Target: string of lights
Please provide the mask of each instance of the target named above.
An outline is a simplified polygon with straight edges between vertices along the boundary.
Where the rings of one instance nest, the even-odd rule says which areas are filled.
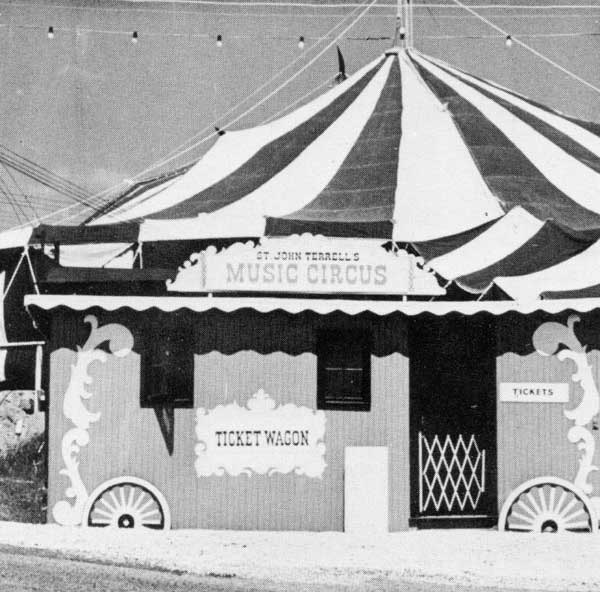
[[[46,28],[38,25],[19,25],[0,23],[0,28],[18,28],[45,31],[48,39],[53,40],[60,33],[80,35],[85,34],[93,34],[129,37],[133,45],[144,39],[161,38],[175,38],[207,40],[213,40],[217,47],[222,48],[227,41],[240,40],[256,40],[256,36],[248,34],[228,34],[203,32],[199,33],[154,32],[150,31],[82,28],[75,28],[50,26]],[[326,40],[335,38],[331,35],[322,37],[307,35],[261,35],[261,41],[293,41],[301,51],[307,42],[322,39]],[[540,32],[513,34],[528,38],[595,37],[600,36],[600,31],[576,31],[574,32],[564,32],[544,33]],[[464,34],[454,35],[421,35],[422,39],[488,39],[498,37],[498,35],[492,35],[478,34],[474,35]],[[391,40],[393,36],[387,35],[380,36],[374,35],[354,36],[349,34],[339,40],[374,42]]]
[[[101,191],[90,197],[89,200],[101,205],[113,198],[115,192],[121,191],[136,180],[143,178],[147,173],[163,165],[174,158],[208,140],[214,136],[214,132],[198,141],[195,140],[206,132],[212,125],[205,128],[169,154],[167,158],[150,166],[133,177],[128,183],[122,182]],[[70,204],[41,217],[40,220],[50,221],[60,216],[56,223],[63,223],[81,215],[80,204]],[[245,111],[242,115],[237,117],[234,121],[238,120],[252,110],[256,108],[298,76],[335,43],[335,38],[299,71],[295,73],[276,89],[256,104]],[[259,87],[242,101],[231,108],[213,123],[216,123],[233,113],[247,101],[268,85],[276,80],[278,76],[287,70],[303,56],[299,56]],[[368,10],[374,5],[376,0],[373,0],[370,4],[364,3],[359,6],[363,9],[357,17],[337,36],[341,39],[356,23],[366,15]],[[342,27],[346,21],[357,13],[360,8],[356,8],[347,15],[325,34],[325,38],[337,29]],[[191,141],[195,143],[180,153],[180,149]],[[307,52],[317,48],[319,40],[314,45],[306,50]],[[222,37],[216,41],[222,41]]]
[[[459,0],[452,0],[456,4],[476,17],[491,28],[505,36],[505,40],[506,46],[510,48],[515,43],[552,66],[583,85],[600,94],[600,87],[596,86],[570,70],[519,39],[509,32],[496,24],[470,7]]]

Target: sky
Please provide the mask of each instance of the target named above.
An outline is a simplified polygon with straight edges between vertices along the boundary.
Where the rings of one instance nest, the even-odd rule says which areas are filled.
[[[276,0],[254,4],[178,2],[64,2],[56,1],[0,2],[0,144],[96,193],[135,177],[192,137],[215,124],[223,127],[306,65],[344,26],[330,32],[337,23],[350,24],[357,1],[329,0],[338,6],[324,4],[281,6]],[[507,49],[503,36],[448,0],[436,1],[437,6],[415,6],[414,45],[418,50],[501,84],[576,117],[600,121],[600,95],[517,45]],[[511,34],[594,85],[600,87],[600,3],[569,0],[493,0],[477,11]],[[17,207],[0,194],[0,230],[73,206],[48,222],[75,223],[84,211],[73,202],[15,173],[11,181],[0,167],[0,176],[17,196]],[[381,0],[339,40],[349,74],[378,56],[391,44],[396,8],[387,0]],[[312,89],[326,90],[338,67],[334,45],[296,79],[232,126],[237,129],[259,124],[301,98],[310,99]],[[173,168],[198,157],[211,146],[212,139],[170,163]],[[299,36],[306,38],[304,50],[298,49]],[[222,35],[223,47],[217,47],[216,35]],[[138,32],[138,43],[132,43],[133,30]],[[47,35],[50,25],[55,33],[51,40]],[[269,84],[270,79],[285,68],[284,72]],[[569,5],[558,10],[551,5]]]

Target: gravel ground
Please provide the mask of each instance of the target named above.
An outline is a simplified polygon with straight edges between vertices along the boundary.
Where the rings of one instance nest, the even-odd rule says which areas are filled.
[[[585,534],[525,534],[501,533],[491,530],[444,530],[414,531],[364,538],[338,533],[207,531],[181,530],[168,532],[70,528],[53,525],[34,525],[6,522],[0,524],[0,545],[34,548],[67,557],[141,567],[147,567],[187,572],[203,576],[246,578],[271,581],[329,585],[341,585],[372,581],[379,576],[389,581],[409,580],[459,585],[553,590],[588,591],[600,589],[600,536]]]

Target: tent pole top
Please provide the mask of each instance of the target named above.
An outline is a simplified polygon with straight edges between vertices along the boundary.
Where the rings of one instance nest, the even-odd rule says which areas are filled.
[[[397,11],[395,25],[394,41],[393,42],[394,47],[399,47],[406,48],[406,28],[404,22],[405,0],[397,0]]]

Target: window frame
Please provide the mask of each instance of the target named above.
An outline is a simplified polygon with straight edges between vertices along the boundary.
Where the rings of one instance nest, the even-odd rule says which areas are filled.
[[[369,329],[361,328],[331,327],[322,327],[317,334],[317,409],[321,410],[367,412],[371,410],[372,389],[371,376],[372,333]],[[360,345],[361,350],[360,354],[362,363],[361,370],[362,374],[360,391],[361,401],[352,400],[345,403],[342,397],[338,400],[332,400],[327,391],[328,381],[327,376],[328,370],[327,365],[332,353],[328,348],[332,343],[356,343]],[[341,366],[342,370],[347,370],[349,366]],[[335,340],[330,339],[335,335]]]
[[[158,320],[151,323],[145,328],[144,347],[141,353],[140,366],[141,373],[140,386],[140,408],[154,408],[158,407],[181,408],[194,408],[194,373],[195,369],[194,358],[194,333],[180,318]],[[173,389],[163,393],[158,392],[161,384],[166,380],[172,379],[173,376],[178,376],[178,380],[174,381]],[[178,342],[179,340],[183,343],[176,345],[175,354],[171,360],[166,361],[168,346]],[[157,375],[162,371],[166,371],[166,379]]]

